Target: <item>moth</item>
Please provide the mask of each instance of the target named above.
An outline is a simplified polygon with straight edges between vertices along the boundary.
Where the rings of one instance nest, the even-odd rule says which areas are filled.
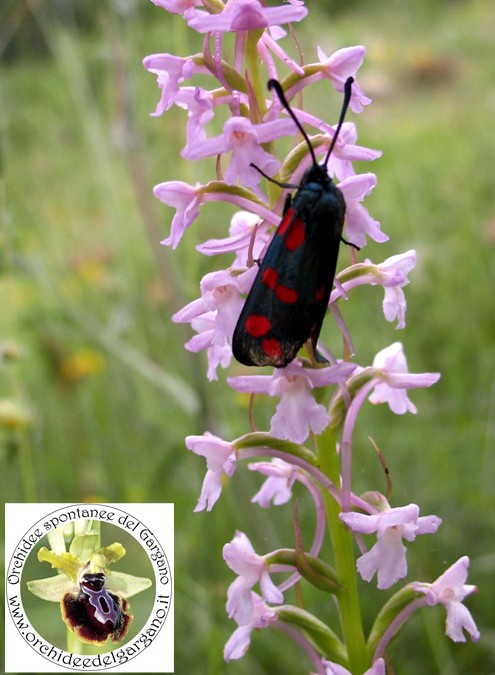
[[[266,251],[233,333],[232,346],[234,357],[244,365],[284,367],[293,360],[302,346],[310,339],[315,356],[316,346],[332,289],[341,241],[352,246],[342,236],[346,207],[343,194],[328,175],[327,165],[342,126],[350,102],[353,77],[345,82],[343,103],[338,124],[323,162],[319,164],[307,134],[291,108],[278,80],[270,80],[267,87],[274,90],[299,129],[308,146],[312,159],[312,166],[306,170],[299,185],[278,182],[253,165],[267,179],[284,188],[297,189],[294,197],[288,196],[281,221]]]

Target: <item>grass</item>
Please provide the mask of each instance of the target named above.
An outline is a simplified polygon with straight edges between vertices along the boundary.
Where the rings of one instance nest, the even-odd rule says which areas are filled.
[[[213,167],[206,162],[191,167],[178,160],[184,117],[175,109],[160,119],[149,118],[158,96],[153,78],[139,65],[144,54],[162,51],[191,53],[181,22],[149,5],[125,16],[104,5],[90,19],[77,3],[75,17],[63,20],[42,4],[18,24],[17,53],[6,52],[0,79],[0,138],[4,166],[0,337],[19,357],[3,364],[0,395],[27,410],[31,423],[2,427],[0,480],[5,501],[75,502],[79,500],[176,502],[176,672],[252,674],[293,673],[298,653],[283,636],[259,633],[244,660],[225,666],[221,651],[234,626],[224,615],[225,589],[232,579],[221,559],[221,548],[238,527],[252,536],[285,543],[279,524],[264,519],[248,502],[258,482],[238,472],[212,514],[192,514],[205,467],[184,451],[183,436],[210,430],[228,438],[247,431],[247,412],[222,383],[205,383],[205,363],[182,350],[189,331],[170,322],[170,314],[197,296],[197,282],[211,263],[195,253],[194,244],[224,232],[228,211],[207,207],[174,254],[158,245],[169,229],[171,213],[152,199],[151,186],[164,180],[206,181]],[[380,183],[366,204],[391,238],[389,244],[368,247],[363,255],[377,261],[414,247],[420,260],[407,289],[408,327],[400,334],[380,318],[381,290],[361,288],[343,309],[354,339],[359,363],[367,364],[378,350],[397,339],[404,342],[411,371],[442,371],[442,379],[434,389],[412,393],[420,414],[396,419],[387,410],[368,406],[360,419],[356,439],[360,468],[354,471],[359,490],[383,486],[381,471],[372,457],[366,436],[372,435],[386,457],[393,480],[395,503],[418,502],[423,513],[438,513],[445,522],[437,535],[410,546],[410,576],[432,580],[463,553],[472,556],[470,579],[480,590],[467,601],[483,635],[479,644],[454,645],[443,638],[443,612],[425,610],[410,623],[390,650],[396,672],[450,675],[495,673],[493,622],[494,537],[495,329],[493,306],[495,226],[493,206],[494,19],[489,0],[429,3],[389,3],[382,13],[372,3],[352,2],[326,14],[319,3],[310,3],[310,18],[298,33],[309,61],[318,43],[328,52],[348,44],[364,43],[369,51],[360,82],[375,104],[356,120],[361,145],[383,149],[384,155],[373,167]],[[366,587],[364,613],[371,622],[381,595]],[[324,112],[329,88],[322,87],[307,109]],[[39,54],[21,37],[34,34]],[[324,330],[330,344],[335,333],[329,321]],[[281,519],[290,528],[290,512],[282,509]],[[323,602],[307,591],[307,604]]]

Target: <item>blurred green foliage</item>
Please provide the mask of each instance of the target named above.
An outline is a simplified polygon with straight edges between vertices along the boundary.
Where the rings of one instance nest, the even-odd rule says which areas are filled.
[[[308,672],[310,667],[283,635],[258,633],[243,660],[225,666],[221,649],[235,626],[224,614],[225,592],[233,578],[221,559],[222,546],[238,528],[246,532],[260,552],[292,542],[291,506],[263,514],[248,502],[261,480],[238,470],[212,514],[192,514],[205,470],[203,462],[184,451],[183,436],[209,430],[228,439],[249,430],[245,403],[220,382],[206,383],[204,359],[186,353],[182,346],[190,331],[169,321],[172,313],[198,295],[198,279],[218,262],[200,257],[193,245],[226,232],[230,210],[209,204],[174,253],[158,243],[168,234],[172,211],[155,202],[151,186],[164,180],[207,181],[214,170],[212,161],[189,165],[177,155],[184,143],[184,114],[175,108],[158,120],[149,116],[159,98],[154,79],[140,66],[143,56],[159,51],[186,54],[202,48],[180,21],[147,2],[9,2],[0,8],[0,140],[3,165],[0,298],[1,400],[15,404],[18,414],[1,415],[0,478],[5,501],[176,502],[176,673],[245,674]],[[366,205],[392,239],[386,245],[370,245],[361,255],[376,262],[413,247],[419,255],[408,289],[407,329],[400,334],[381,317],[382,290],[360,288],[342,308],[355,342],[357,362],[367,365],[378,350],[398,339],[404,342],[411,372],[442,371],[439,385],[411,394],[420,414],[397,419],[386,408],[366,406],[355,431],[355,490],[384,489],[384,478],[366,437],[373,436],[388,462],[396,504],[419,503],[423,514],[436,513],[445,521],[436,537],[424,537],[409,547],[410,579],[432,580],[464,553],[471,555],[470,581],[480,588],[467,602],[483,635],[479,644],[454,645],[443,636],[444,611],[424,610],[409,623],[389,650],[393,669],[401,675],[495,673],[494,599],[495,341],[495,213],[493,195],[494,134],[495,14],[490,0],[369,3],[357,0],[347,3],[308,2],[310,17],[296,31],[309,63],[318,44],[328,53],[347,45],[364,44],[369,52],[358,81],[375,102],[360,116],[349,116],[358,124],[359,144],[384,150],[382,160],[355,169],[376,171],[379,183]],[[317,114],[341,103],[324,83],[305,96],[305,106]],[[385,596],[363,583],[363,613],[369,626]],[[324,619],[334,615],[333,603],[304,587],[304,602]],[[327,320],[322,335],[336,351],[334,326]],[[310,505],[300,516],[312,527]],[[343,250],[339,267],[349,264],[349,251]]]

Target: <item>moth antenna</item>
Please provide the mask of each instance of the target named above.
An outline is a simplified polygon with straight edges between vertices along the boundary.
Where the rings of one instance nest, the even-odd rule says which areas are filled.
[[[283,90],[279,82],[274,79],[270,79],[268,83],[268,87],[271,91],[274,88],[280,101],[291,117],[308,145],[313,162],[316,166],[318,164],[314,150],[307,133],[291,108],[286,98]]]
[[[324,160],[322,166],[326,167],[336,142],[345,118],[346,113],[350,102],[352,90],[352,84],[354,81],[354,77],[349,77],[346,81],[344,87],[344,100],[343,102],[339,120],[336,130],[331,143],[327,152]]]
[[[300,186],[290,183],[284,183],[277,180],[267,174],[259,167],[253,163],[250,163],[250,167],[251,167],[258,171],[264,178],[278,186],[284,188],[291,189],[295,189]]]

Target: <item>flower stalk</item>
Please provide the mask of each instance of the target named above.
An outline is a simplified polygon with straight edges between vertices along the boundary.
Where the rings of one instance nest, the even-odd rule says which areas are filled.
[[[348,653],[348,664],[351,672],[364,672],[367,665],[367,653],[360,608],[353,541],[351,532],[344,527],[339,517],[342,509],[341,505],[327,494],[324,498],[329,532],[335,557],[336,569],[342,584],[343,589],[339,595],[339,606],[341,627]],[[337,453],[338,439],[336,433],[329,427],[317,438],[318,458],[322,472],[330,478],[333,482],[338,484],[340,480],[340,471],[339,458]]]
[[[290,0],[280,5],[253,0],[152,0],[205,37],[203,55],[154,54],[145,58],[144,66],[156,76],[161,93],[155,116],[176,105],[188,112],[182,156],[187,162],[209,160],[212,172],[210,183],[192,186],[177,180],[155,186],[155,197],[175,210],[169,234],[161,243],[176,249],[186,231],[213,202],[226,202],[237,208],[225,237],[206,241],[196,248],[204,255],[232,254],[230,267],[207,273],[200,282],[200,296],[173,315],[173,322],[189,323],[195,333],[184,348],[206,354],[208,380],[217,380],[232,364],[232,338],[240,316],[276,227],[291,233],[283,240],[289,251],[301,250],[299,261],[311,276],[311,263],[328,260],[326,250],[307,252],[304,228],[313,211],[301,209],[297,216],[286,215],[295,202],[285,198],[287,190],[299,199],[309,173],[327,172],[333,188],[326,188],[345,209],[344,243],[351,246],[350,264],[337,274],[327,306],[344,344],[340,357],[315,337],[292,358],[266,361],[276,365],[272,372],[237,369],[225,381],[230,389],[258,399],[260,393],[277,401],[268,431],[252,432],[230,442],[206,432],[186,438],[186,448],[206,460],[207,470],[196,509],[210,511],[219,501],[226,481],[249,459],[249,469],[267,477],[254,499],[264,510],[289,502],[296,481],[305,490],[315,511],[315,531],[310,543],[294,508],[293,532],[282,533],[288,544],[262,554],[255,551],[247,535],[239,529],[223,550],[224,561],[236,576],[227,592],[227,614],[238,625],[223,649],[225,661],[242,658],[250,646],[254,630],[275,628],[284,632],[307,656],[312,672],[323,674],[384,675],[388,644],[412,613],[427,605],[444,604],[447,614],[446,635],[456,641],[480,637],[474,621],[462,602],[476,587],[466,584],[469,559],[464,556],[433,583],[412,582],[382,604],[370,633],[366,636],[360,610],[368,583],[376,576],[379,590],[386,590],[407,576],[407,547],[421,534],[434,534],[442,522],[436,515],[420,516],[418,505],[392,506],[385,495],[371,489],[361,496],[353,493],[354,429],[362,406],[387,403],[393,414],[417,413],[407,390],[432,386],[440,377],[438,373],[410,373],[401,342],[378,350],[372,364],[361,366],[339,305],[342,298],[359,303],[359,286],[383,287],[383,318],[404,330],[406,323],[405,287],[416,262],[415,250],[395,255],[379,263],[356,258],[370,239],[381,244],[389,239],[362,203],[378,182],[374,173],[356,174],[353,161],[375,161],[382,153],[358,145],[356,123],[343,120],[347,108],[360,115],[371,102],[359,85],[359,72],[366,50],[362,45],[343,47],[329,56],[317,45],[314,63],[297,63],[286,50],[289,30],[309,13],[302,0]],[[345,102],[338,123],[295,106],[305,88],[324,79]],[[289,600],[296,583],[307,583],[333,597],[324,618]],[[279,269],[261,265],[262,282],[281,300],[290,305],[304,288],[291,288],[279,283]],[[262,334],[277,307],[275,302],[250,314],[252,335]],[[221,107],[228,114],[221,134],[212,133],[209,126]],[[323,559],[321,553],[327,531],[333,550],[332,561]],[[278,151],[279,139],[290,139],[292,149],[285,158]],[[277,340],[266,340],[265,355],[277,354]],[[329,185],[324,177],[315,186]],[[283,259],[293,264],[290,252]]]

